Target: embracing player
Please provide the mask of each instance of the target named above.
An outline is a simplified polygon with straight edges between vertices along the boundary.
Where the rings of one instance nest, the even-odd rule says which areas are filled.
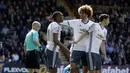
[[[107,33],[107,29],[104,27],[106,26],[110,23],[109,20],[109,15],[107,14],[101,14],[99,17],[100,22],[98,23],[94,23],[80,38],[81,41],[85,36],[86,35],[88,35],[88,39],[90,40],[87,40],[86,45],[86,55],[88,67],[89,73],[101,73],[101,69],[102,65],[101,56],[99,52],[101,49],[102,54],[103,52],[104,58],[104,62],[106,62],[107,58],[106,56],[105,43]]]
[[[68,25],[73,28],[74,32],[73,40],[74,42],[73,41],[71,52],[72,50],[70,57],[70,67],[71,65],[70,73],[77,73],[79,72],[78,68],[79,69],[80,62],[81,62],[83,67],[82,66],[83,70],[83,73],[87,73],[88,70],[87,69],[86,52],[85,54],[86,48],[86,42],[88,39],[87,35],[84,35],[85,32],[90,28],[93,23],[94,25],[94,22],[90,20],[88,20],[92,17],[93,13],[93,8],[92,10],[91,6],[87,5],[84,5],[78,8],[78,12],[80,16],[80,19],[76,19],[63,22],[62,24],[64,25]],[[83,35],[87,37],[81,38],[79,38]]]

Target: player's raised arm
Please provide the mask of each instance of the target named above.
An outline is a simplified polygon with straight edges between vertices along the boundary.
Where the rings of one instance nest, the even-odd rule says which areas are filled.
[[[68,24],[69,21],[64,21],[59,24],[69,26],[69,22]]]
[[[80,38],[76,41],[72,42],[75,43],[77,43],[87,36],[89,34],[86,30],[86,32],[84,32],[84,34],[80,36]]]
[[[86,25],[85,29],[82,29],[79,31],[83,32],[83,33],[78,40],[77,40],[73,43],[78,43],[80,41],[89,34],[89,30],[88,32],[89,28],[90,30],[91,24],[92,26],[94,22],[88,19],[92,17],[93,13],[93,8],[92,10],[91,6],[85,5],[83,7],[82,5],[79,9],[78,7],[78,12],[80,16],[81,20],[79,20],[83,23],[82,24]]]
[[[59,24],[71,27],[73,27],[74,23],[78,20],[76,19],[72,19],[74,20],[65,20]]]
[[[91,25],[88,30],[82,30],[80,31],[84,32],[77,41],[74,41],[74,43],[77,43],[87,36],[88,34],[94,31],[96,31],[96,24],[94,23],[92,24]]]

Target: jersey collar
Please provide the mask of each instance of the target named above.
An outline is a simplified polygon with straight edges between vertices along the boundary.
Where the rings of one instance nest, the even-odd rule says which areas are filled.
[[[105,28],[105,27],[100,24],[99,24],[102,30]]]
[[[80,21],[84,24],[86,24],[90,21],[88,20],[87,22],[83,22],[82,19]]]

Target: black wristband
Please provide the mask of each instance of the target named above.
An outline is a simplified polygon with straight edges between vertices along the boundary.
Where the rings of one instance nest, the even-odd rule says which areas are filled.
[[[42,48],[40,45],[39,48]]]

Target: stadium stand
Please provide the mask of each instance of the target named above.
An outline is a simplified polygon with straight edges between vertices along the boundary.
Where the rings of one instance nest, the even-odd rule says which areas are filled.
[[[96,22],[98,22],[98,16],[102,13],[106,13],[110,15],[110,24],[107,28],[108,30],[107,41],[106,48],[108,57],[108,61],[107,64],[116,65],[126,65],[130,64],[129,61],[130,63],[130,56],[128,55],[130,51],[130,23],[129,19],[130,20],[129,8],[130,2],[127,0],[108,0],[108,2],[107,2],[104,0],[90,0],[92,1],[88,0],[68,0],[68,3],[72,3],[67,5],[72,5],[69,7],[74,8],[75,12],[77,12],[77,9],[80,5],[85,4],[90,4],[93,8],[94,10],[94,14],[92,20]]]
[[[47,17],[51,15],[53,12],[57,10],[63,12],[65,16],[68,16],[68,14],[65,10],[63,6],[58,5],[55,0],[25,0],[27,1],[21,0],[1,0],[0,3],[0,41],[2,42],[3,46],[4,47],[0,48],[0,61],[4,61],[2,60],[1,60],[4,55],[6,61],[7,60],[13,60],[13,59],[12,55],[16,54],[19,58],[20,61],[23,60],[23,45],[24,39],[27,33],[31,28],[31,23],[35,20],[39,21],[42,25],[41,29],[40,36],[44,36],[43,33],[44,32],[46,32],[47,28],[48,25],[50,21],[49,21]],[[46,42],[43,42],[44,39],[41,38],[43,44],[46,45]]]
[[[23,49],[23,43],[25,36],[27,33],[31,28],[31,23],[35,20],[39,20],[42,25],[40,36],[44,36],[44,32],[45,34],[46,32],[47,27],[50,22],[48,19],[48,15],[49,17],[52,13],[53,12],[57,10],[62,11],[65,16],[69,16],[69,12],[65,10],[65,8],[61,5],[59,3],[58,5],[56,0],[1,0],[0,3],[0,42],[2,42],[2,48],[0,48],[0,62],[7,61],[17,61],[17,60],[19,57],[19,61],[23,61],[24,60]],[[96,22],[98,21],[98,17],[100,13],[108,13],[110,16],[110,20],[111,22],[109,26],[107,27],[108,31],[106,50],[107,50],[108,60],[107,64],[110,65],[130,65],[130,21],[129,7],[130,3],[129,0],[108,0],[108,2],[104,2],[107,0],[69,0],[66,2],[71,4],[67,5],[73,9],[74,7],[74,13],[77,18],[76,8],[83,4],[91,4],[94,9],[94,14],[92,20],[94,20]],[[46,43],[44,38],[42,38],[40,39],[45,41],[43,42],[43,48],[46,44]],[[14,58],[14,56],[17,57],[17,58]],[[71,32],[66,32],[69,33]]]

